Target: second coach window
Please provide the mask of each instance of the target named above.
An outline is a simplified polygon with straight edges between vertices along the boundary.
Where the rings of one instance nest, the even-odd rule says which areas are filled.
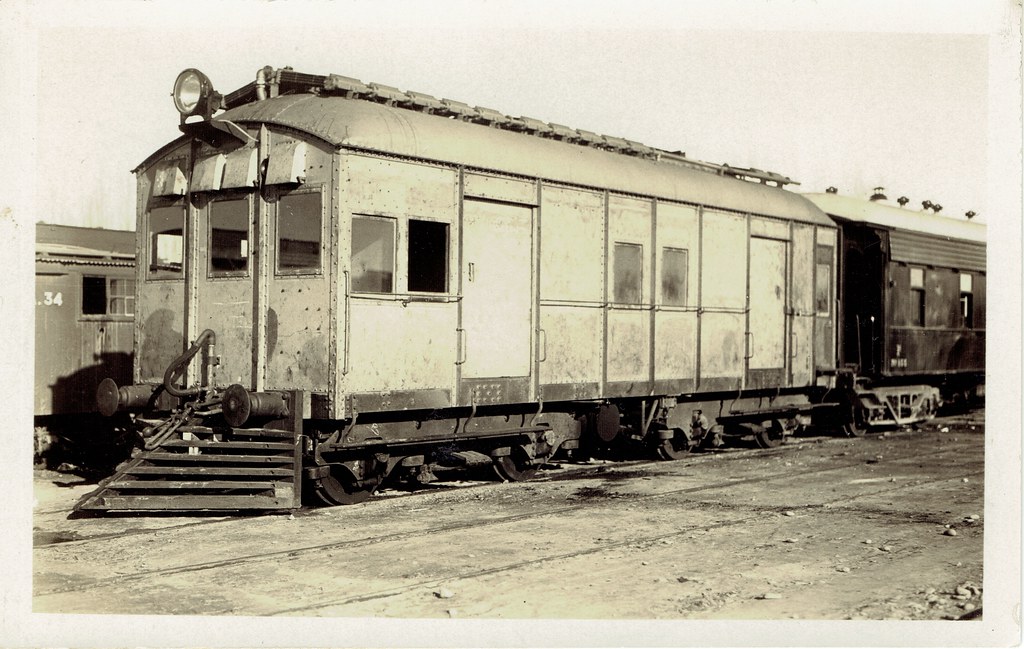
[[[962,318],[962,326],[966,328],[974,328],[973,307],[973,275],[961,272],[960,277],[960,306]]]
[[[379,293],[394,293],[395,243],[395,220],[375,217],[353,216],[352,222],[351,267],[351,291],[356,292]]]
[[[926,298],[924,278],[924,268],[909,268],[910,274],[910,289],[911,301],[910,306],[911,324],[917,326],[925,326]]]
[[[642,265],[643,249],[641,245],[626,243],[614,243],[613,272],[614,276],[613,295],[613,302],[620,304],[640,304],[642,300]]]

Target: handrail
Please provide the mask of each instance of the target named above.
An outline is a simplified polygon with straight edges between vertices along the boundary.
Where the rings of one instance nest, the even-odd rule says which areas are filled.
[[[349,371],[350,353],[350,275],[349,270],[343,270],[344,309],[343,354],[342,376],[347,375]]]

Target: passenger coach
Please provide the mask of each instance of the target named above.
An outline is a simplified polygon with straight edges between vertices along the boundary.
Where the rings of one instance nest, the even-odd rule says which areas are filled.
[[[674,458],[715,430],[753,434],[773,445],[808,406],[820,374],[834,371],[836,225],[810,201],[779,187],[790,181],[776,174],[704,163],[635,143],[333,75],[316,76],[266,68],[250,84],[222,98],[197,70],[183,72],[175,86],[183,134],[138,166],[139,258],[134,386],[101,385],[101,410],[138,410],[149,451],[83,503],[99,509],[290,507],[298,503],[303,482],[330,504],[359,501],[393,471],[428,481],[435,463],[488,461],[507,479],[525,478],[557,450],[600,448],[633,439]]]
[[[840,227],[839,270],[841,305],[838,354],[839,367],[853,368],[871,387],[861,386],[862,424],[900,424],[919,419],[943,402],[969,402],[984,396],[986,305],[986,226],[972,220],[938,215],[942,207],[925,200],[921,211],[906,208],[906,197],[893,204],[880,191],[869,201],[833,193],[810,194],[806,197],[831,216]]]
[[[110,470],[125,454],[124,445],[112,437],[111,420],[102,420],[95,415],[96,385],[106,377],[122,383],[132,378],[133,320],[135,291],[135,232],[41,224],[36,224],[35,287],[34,455],[36,460],[58,465],[64,461]]]

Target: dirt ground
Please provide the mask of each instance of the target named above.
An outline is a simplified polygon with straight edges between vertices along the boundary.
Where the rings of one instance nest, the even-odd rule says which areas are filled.
[[[107,516],[69,520],[70,505],[94,486],[67,474],[37,470],[35,484],[32,610],[37,613],[153,614],[169,615],[471,620],[984,620],[984,413],[860,439],[794,438],[775,450],[742,449],[695,454],[677,462],[564,464],[527,484],[458,480],[409,493],[389,488],[362,505],[261,516]]]

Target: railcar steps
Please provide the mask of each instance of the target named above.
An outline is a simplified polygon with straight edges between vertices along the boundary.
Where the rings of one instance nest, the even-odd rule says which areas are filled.
[[[152,450],[144,451],[121,466],[115,474],[99,483],[97,489],[82,497],[74,507],[74,511],[92,510],[115,511],[201,511],[276,510],[298,508],[301,503],[301,450],[298,437],[294,432],[263,429],[241,429],[219,430],[198,426],[184,426]]]

